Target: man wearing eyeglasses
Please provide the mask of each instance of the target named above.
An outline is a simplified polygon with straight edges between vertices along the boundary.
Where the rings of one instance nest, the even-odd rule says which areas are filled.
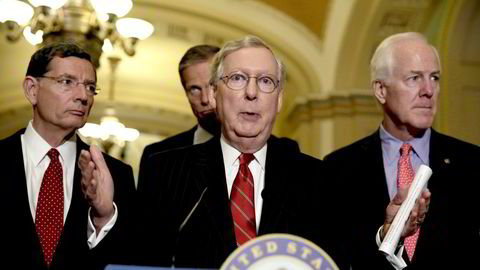
[[[145,233],[137,247],[158,247],[140,251],[145,256],[141,264],[182,267],[205,268],[219,268],[230,253],[249,240],[268,233],[288,233],[301,236],[313,241],[325,250],[341,265],[341,260],[334,245],[323,232],[334,234],[330,227],[332,223],[327,217],[320,223],[315,216],[321,213],[312,209],[319,205],[325,206],[329,200],[322,194],[315,194],[314,184],[323,181],[321,161],[287,146],[271,135],[276,116],[282,107],[285,75],[284,66],[265,42],[255,36],[228,42],[213,59],[210,102],[216,109],[217,116],[221,123],[221,136],[202,144],[161,153],[150,158],[145,166],[149,177],[158,181],[149,181],[142,196],[141,208],[147,213],[140,220],[146,224],[138,232]],[[315,203],[310,201],[315,196]]]
[[[122,242],[120,236],[122,230],[125,226],[129,203],[134,194],[134,184],[132,167],[101,153],[98,148],[88,146],[77,137],[76,130],[85,124],[97,93],[95,68],[88,54],[76,45],[59,43],[46,46],[35,52],[31,58],[23,84],[24,94],[33,107],[33,118],[25,128],[0,142],[2,153],[0,160],[0,169],[4,174],[0,199],[0,211],[3,217],[0,229],[5,247],[0,256],[2,262],[8,261],[18,269],[102,269],[108,263],[114,262]],[[100,174],[98,166],[107,166],[112,174]],[[77,167],[79,162],[84,168],[81,172]],[[114,184],[111,175],[115,180]]]

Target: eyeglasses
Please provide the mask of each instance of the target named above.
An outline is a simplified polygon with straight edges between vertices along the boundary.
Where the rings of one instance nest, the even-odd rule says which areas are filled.
[[[100,89],[98,88],[94,82],[81,82],[76,79],[68,77],[62,76],[57,77],[41,76],[37,77],[40,78],[44,78],[52,80],[56,82],[60,87],[63,91],[67,92],[78,86],[79,84],[83,84],[85,88],[87,91],[87,95],[89,96],[93,96],[97,95]]]
[[[274,79],[271,75],[249,76],[241,72],[237,72],[232,74],[221,77],[220,78],[226,85],[229,88],[233,90],[241,90],[245,89],[249,82],[251,78],[256,78],[256,84],[258,88],[261,92],[268,93],[272,93],[278,86],[280,80]]]

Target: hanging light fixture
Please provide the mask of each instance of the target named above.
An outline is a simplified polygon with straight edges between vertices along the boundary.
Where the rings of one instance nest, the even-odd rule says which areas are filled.
[[[105,142],[110,140],[122,147],[124,146],[126,141],[133,141],[137,139],[140,134],[138,130],[131,128],[127,128],[124,124],[120,122],[116,114],[114,99],[116,76],[116,71],[121,58],[114,56],[109,56],[108,59],[111,71],[107,107],[104,112],[104,116],[101,117],[100,124],[92,123],[86,123],[85,126],[78,130],[81,135],[88,138],[89,137],[95,139],[100,139]]]
[[[48,44],[59,41],[75,42],[91,54],[93,62],[99,68],[99,59],[103,50],[113,49],[114,46],[121,46],[127,55],[131,56],[135,55],[135,46],[138,41],[149,37],[154,31],[154,26],[145,20],[134,18],[123,18],[131,9],[133,5],[132,0],[29,0],[30,4],[16,0],[0,0],[0,22],[6,24],[7,32],[6,39],[12,42],[16,41],[23,35],[26,40],[33,45],[42,44]]]

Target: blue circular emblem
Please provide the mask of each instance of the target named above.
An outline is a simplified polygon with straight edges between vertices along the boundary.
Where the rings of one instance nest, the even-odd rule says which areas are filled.
[[[330,256],[322,249],[310,241],[300,237],[288,234],[269,234],[257,237],[245,243],[234,251],[221,266],[220,270],[242,270],[246,269],[251,270],[269,269],[274,270],[337,270],[339,269]]]

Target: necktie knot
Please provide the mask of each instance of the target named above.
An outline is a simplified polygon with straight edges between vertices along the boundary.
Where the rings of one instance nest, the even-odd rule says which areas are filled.
[[[412,149],[412,145],[408,143],[405,143],[401,146],[400,151],[401,156],[404,156],[407,155],[407,157]]]
[[[248,166],[250,162],[254,159],[254,155],[250,153],[242,153],[239,157],[240,165],[246,165]]]
[[[47,153],[47,154],[51,160],[55,160],[58,159],[59,153],[59,151],[57,149],[53,148],[51,148]]]

